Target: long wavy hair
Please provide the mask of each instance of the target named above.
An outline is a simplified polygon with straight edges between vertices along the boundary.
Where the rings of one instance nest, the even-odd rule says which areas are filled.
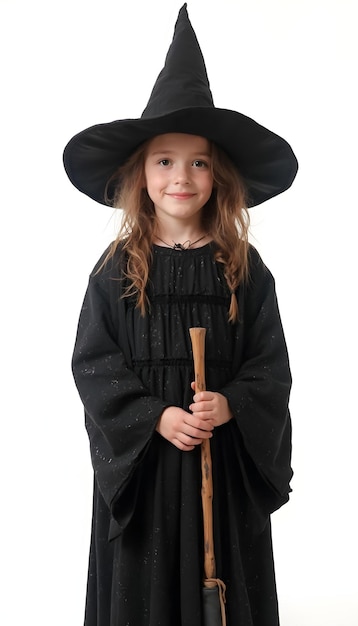
[[[146,290],[152,259],[152,242],[155,235],[156,217],[153,203],[146,191],[144,169],[148,140],[138,148],[108,182],[106,190],[106,201],[115,208],[121,208],[123,212],[121,227],[116,238],[112,243],[103,265],[113,256],[120,245],[127,261],[123,273],[128,280],[128,286],[124,292],[124,297],[135,296],[142,315],[145,315],[148,305]],[[238,320],[238,305],[235,292],[240,283],[246,280],[248,275],[248,245],[249,215],[247,210],[245,185],[237,169],[224,151],[211,142],[211,167],[213,179],[213,192],[202,213],[202,226],[215,243],[215,260],[223,265],[223,271],[231,296],[228,318],[231,322]]]

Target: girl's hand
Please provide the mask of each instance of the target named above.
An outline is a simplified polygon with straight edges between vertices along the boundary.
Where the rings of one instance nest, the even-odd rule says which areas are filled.
[[[191,451],[205,439],[212,437],[213,426],[209,420],[203,420],[197,415],[189,413],[178,407],[174,406],[170,406],[164,410],[158,422],[156,429],[161,435],[180,450],[185,451]]]
[[[218,392],[202,391],[195,394],[193,398],[194,402],[189,407],[193,414],[194,415],[203,422],[209,424],[213,427],[219,426],[229,421],[233,416],[228,402],[225,396]],[[195,392],[195,383],[192,383],[192,388]]]

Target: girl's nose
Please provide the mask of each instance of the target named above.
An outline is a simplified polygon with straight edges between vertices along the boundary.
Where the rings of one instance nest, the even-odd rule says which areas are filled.
[[[178,166],[175,170],[175,172],[174,179],[177,184],[188,184],[190,179],[189,170],[188,172],[189,168],[185,165],[178,165]]]

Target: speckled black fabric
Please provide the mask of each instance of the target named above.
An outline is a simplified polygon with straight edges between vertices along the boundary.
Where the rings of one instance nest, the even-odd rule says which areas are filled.
[[[84,405],[94,471],[94,501],[85,626],[201,626],[201,593],[203,570],[203,549],[200,486],[200,449],[182,453],[155,431],[157,421],[166,406],[173,404],[187,408],[192,400],[193,369],[189,330],[193,326],[206,326],[206,389],[222,392],[228,399],[235,419],[216,429],[211,440],[214,488],[214,527],[217,574],[227,585],[227,626],[278,626],[278,618],[269,515],[288,500],[290,489],[291,430],[288,403],[291,381],[288,359],[275,293],[274,280],[255,249],[250,248],[250,280],[237,291],[241,321],[230,325],[227,320],[230,297],[220,264],[214,262],[213,243],[200,248],[183,251],[155,246],[148,290],[151,310],[142,318],[132,299],[121,299],[122,288],[120,252],[97,274],[101,259],[91,275],[81,313],[73,359],[74,377]]]

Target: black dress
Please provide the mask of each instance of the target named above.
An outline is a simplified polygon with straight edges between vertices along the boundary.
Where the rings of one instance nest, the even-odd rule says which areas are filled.
[[[132,298],[120,298],[124,285],[120,278],[120,252],[97,274],[97,266],[91,275],[80,318],[73,362],[75,380],[84,405],[94,471],[94,505],[85,626],[200,626],[203,567],[202,518],[200,492],[200,449],[182,453],[155,431],[157,421],[166,406],[177,405],[187,409],[192,400],[193,367],[189,328],[195,326],[206,327],[206,387],[212,391],[219,391],[227,397],[234,416],[231,421],[215,429],[211,442],[214,486],[214,527],[217,574],[227,585],[227,626],[278,626],[278,616],[269,515],[288,500],[290,489],[291,430],[288,403],[291,381],[287,353],[277,305],[273,278],[254,248],[250,247],[250,279],[237,292],[240,320],[235,325],[227,322],[230,295],[220,265],[214,261],[213,244],[184,251],[154,246],[148,293],[150,302],[150,312],[142,318]]]

